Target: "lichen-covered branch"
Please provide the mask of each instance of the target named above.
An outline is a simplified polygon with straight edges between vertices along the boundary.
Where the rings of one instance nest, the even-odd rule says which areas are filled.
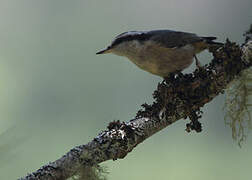
[[[130,152],[140,143],[155,133],[168,126],[180,119],[189,117],[191,122],[186,125],[186,131],[194,130],[198,132],[202,130],[200,122],[198,121],[202,113],[199,109],[219,94],[224,92],[224,90],[230,82],[244,70],[249,68],[252,63],[251,57],[252,49],[252,44],[249,40],[247,44],[249,47],[247,53],[250,55],[246,56],[239,46],[228,41],[220,48],[214,48],[210,50],[213,54],[214,58],[210,64],[196,70],[191,74],[182,74],[172,75],[159,84],[153,95],[155,101],[150,105],[146,104],[142,105],[143,109],[138,112],[136,118],[126,122],[115,121],[110,123],[105,131],[102,132],[90,142],[87,144],[78,146],[72,149],[65,155],[59,159],[44,166],[34,172],[19,180],[62,180],[73,176],[83,167],[95,167],[100,163],[109,160],[115,160],[119,158],[123,158]]]

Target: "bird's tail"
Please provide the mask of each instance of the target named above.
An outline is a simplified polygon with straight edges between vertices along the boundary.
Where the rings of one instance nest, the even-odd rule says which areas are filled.
[[[205,40],[206,43],[210,45],[223,46],[223,43],[214,41],[214,40],[218,39],[215,37],[200,37]]]

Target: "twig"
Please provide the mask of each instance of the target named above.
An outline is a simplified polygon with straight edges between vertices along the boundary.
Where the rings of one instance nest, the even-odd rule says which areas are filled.
[[[20,180],[60,180],[69,178],[76,174],[81,167],[91,167],[96,166],[100,163],[109,160],[115,160],[119,158],[123,158],[139,144],[152,135],[180,119],[189,117],[192,121],[186,125],[187,132],[193,130],[200,132],[202,128],[198,120],[201,116],[200,108],[210,101],[219,94],[224,92],[224,90],[230,82],[244,70],[251,67],[251,57],[243,59],[241,58],[244,53],[239,46],[234,43],[227,41],[224,46],[218,49],[210,49],[214,57],[210,64],[196,70],[194,73],[185,75],[181,74],[171,76],[159,84],[157,89],[153,95],[155,100],[152,105],[143,104],[144,110],[139,111],[136,118],[126,123],[118,121],[111,122],[106,130],[102,132],[88,144],[78,146],[72,149],[65,155],[59,159],[44,166]],[[250,43],[250,51],[252,51],[252,43]]]

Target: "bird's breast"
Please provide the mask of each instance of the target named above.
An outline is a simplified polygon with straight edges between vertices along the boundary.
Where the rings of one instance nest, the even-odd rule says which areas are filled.
[[[129,53],[128,53],[127,57],[135,64],[142,69],[156,75],[164,77],[169,75],[171,72],[180,71],[190,66],[193,61],[194,51],[194,47],[191,45],[187,45],[183,47],[170,48],[162,47],[160,45],[148,42],[149,43],[143,44],[138,44],[138,47],[133,52]]]

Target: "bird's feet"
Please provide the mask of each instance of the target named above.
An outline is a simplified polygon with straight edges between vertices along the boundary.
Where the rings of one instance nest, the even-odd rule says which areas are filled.
[[[178,77],[180,77],[184,74],[180,71],[182,70],[178,70],[176,71],[171,73],[165,77],[164,78],[165,81],[167,82],[171,82],[176,81],[174,80]]]
[[[194,57],[196,61],[196,66],[198,69],[202,68],[202,66],[200,62],[196,56],[195,54]]]

